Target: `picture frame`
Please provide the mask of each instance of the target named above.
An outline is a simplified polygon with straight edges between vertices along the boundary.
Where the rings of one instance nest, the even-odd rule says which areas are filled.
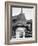
[[[35,3],[28,3],[20,2],[16,2],[6,1],[5,4],[5,44],[11,45],[9,44],[15,44],[28,43],[36,43],[37,41],[37,4]],[[26,42],[24,38],[24,41],[20,40],[15,42],[14,41],[10,42],[11,36],[12,24],[12,18],[11,20],[12,16],[12,7],[17,7],[26,8],[30,8],[28,9],[33,8],[34,8],[34,12],[33,10],[34,13],[32,17],[33,21],[32,24],[33,22],[32,27],[32,31],[33,35],[32,33],[33,37],[30,41],[30,37],[28,41],[27,39],[28,39],[27,37]],[[18,34],[17,33],[17,35],[18,35]]]

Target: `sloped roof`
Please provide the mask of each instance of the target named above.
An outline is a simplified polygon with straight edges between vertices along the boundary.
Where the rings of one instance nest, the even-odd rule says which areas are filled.
[[[15,19],[25,21],[26,19],[24,13],[20,14],[22,13],[18,14],[20,15],[12,16],[12,20]]]
[[[26,19],[24,13],[21,14],[21,12],[19,15],[15,16],[12,17],[12,20],[16,19],[17,20],[16,23],[12,24],[14,25],[21,24],[25,25],[26,23]]]

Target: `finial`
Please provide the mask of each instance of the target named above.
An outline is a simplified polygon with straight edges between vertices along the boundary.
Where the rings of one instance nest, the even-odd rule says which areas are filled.
[[[21,7],[21,13],[23,13],[23,9]]]

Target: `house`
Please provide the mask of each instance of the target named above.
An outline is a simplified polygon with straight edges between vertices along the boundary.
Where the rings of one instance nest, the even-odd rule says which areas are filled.
[[[14,16],[12,17],[12,35],[14,38],[19,38],[19,37],[24,38],[24,37],[32,37],[32,27],[30,28],[30,25],[27,25],[31,23],[32,24],[32,20],[26,20],[24,13],[20,13],[18,16]],[[31,33],[29,33],[30,31]],[[31,26],[32,26],[32,25]],[[31,31],[30,30],[31,30]]]

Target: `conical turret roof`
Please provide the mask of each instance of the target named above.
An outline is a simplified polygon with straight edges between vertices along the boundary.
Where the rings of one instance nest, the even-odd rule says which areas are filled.
[[[21,24],[24,25],[26,24],[26,19],[24,13],[20,13],[19,15],[15,16],[12,17],[12,21],[13,20],[15,19],[16,21],[13,25]]]

